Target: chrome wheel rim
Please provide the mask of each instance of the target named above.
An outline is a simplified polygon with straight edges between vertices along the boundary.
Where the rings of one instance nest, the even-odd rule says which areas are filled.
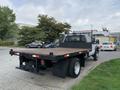
[[[76,62],[74,68],[74,72],[77,76],[79,74],[80,70],[80,63],[78,62]]]

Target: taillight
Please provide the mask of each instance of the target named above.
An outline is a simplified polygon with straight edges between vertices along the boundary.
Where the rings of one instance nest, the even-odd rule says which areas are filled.
[[[65,54],[64,57],[65,58],[69,57],[70,55],[69,54]]]
[[[111,48],[113,48],[112,44],[110,47]]]
[[[102,48],[102,45],[100,45],[100,48]]]
[[[31,56],[35,58],[40,58],[40,56],[36,54]]]

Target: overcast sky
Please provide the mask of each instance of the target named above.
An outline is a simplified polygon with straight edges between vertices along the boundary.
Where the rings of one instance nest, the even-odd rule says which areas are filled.
[[[120,0],[0,0],[0,5],[4,6],[8,6],[15,11],[13,12],[16,13],[16,22],[18,23],[33,24],[37,24],[37,18],[38,14],[47,14],[47,15],[55,17],[57,20],[70,23],[72,27],[72,30],[83,30],[96,29],[100,30],[102,27],[106,27],[110,29],[112,31],[120,31]]]

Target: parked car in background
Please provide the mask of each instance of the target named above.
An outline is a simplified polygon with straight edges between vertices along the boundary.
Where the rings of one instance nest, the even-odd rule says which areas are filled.
[[[105,42],[101,44],[100,43],[99,47],[101,51],[105,50],[109,50],[116,51],[117,49],[117,45],[113,43],[109,42]]]
[[[28,48],[41,48],[43,44],[43,42],[31,42],[33,43],[26,44],[25,47]]]
[[[50,43],[46,43],[41,47],[46,48],[55,48],[56,47],[54,43],[52,42]]]
[[[56,39],[56,40],[52,42],[48,41],[43,44],[42,47],[43,48],[54,48],[59,47],[59,42],[60,44],[59,39]]]

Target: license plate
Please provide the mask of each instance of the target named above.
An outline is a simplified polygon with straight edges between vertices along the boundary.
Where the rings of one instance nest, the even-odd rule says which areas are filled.
[[[110,48],[108,46],[104,46],[104,48]]]

